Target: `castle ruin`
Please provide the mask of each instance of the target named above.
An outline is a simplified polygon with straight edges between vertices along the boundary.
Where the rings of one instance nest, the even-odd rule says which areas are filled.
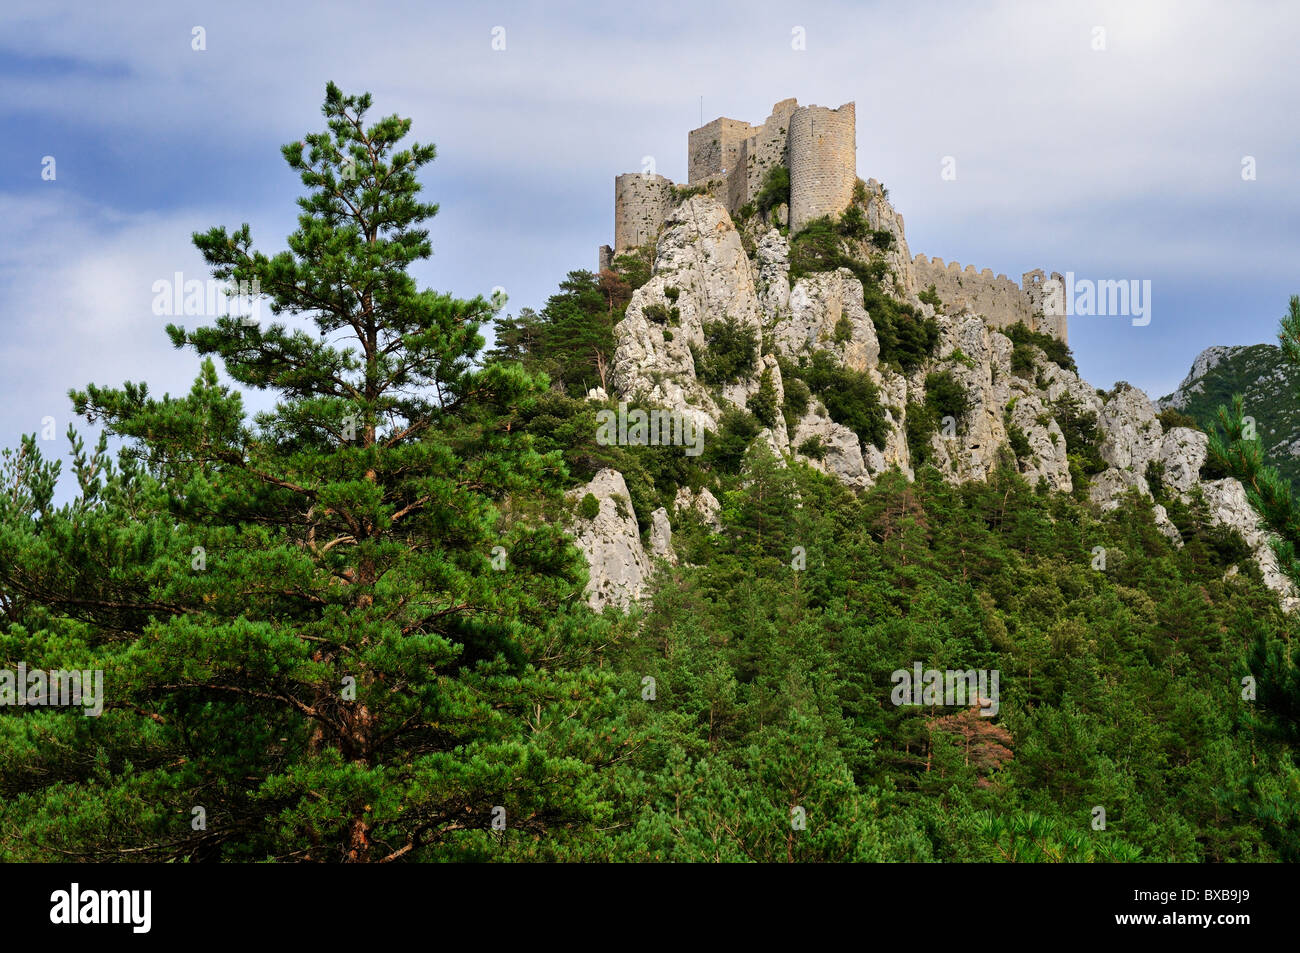
[[[791,180],[788,223],[791,236],[819,216],[839,216],[851,205],[857,181],[855,105],[852,101],[834,109],[813,105],[799,107],[794,97],[777,102],[767,120],[759,126],[722,116],[688,133],[688,189],[705,191],[724,205],[733,218],[759,195],[770,169],[784,164]],[[1022,320],[1028,327],[1067,340],[1066,317],[1044,312],[1044,286],[1047,276],[1040,270],[1024,273],[1019,287],[1003,274],[995,276],[992,271],[917,255],[902,264],[912,269],[915,287],[923,291],[932,286],[950,314],[969,309],[984,316],[991,327],[1007,327]],[[599,268],[610,268],[615,257],[654,241],[669,214],[682,200],[684,190],[662,175],[646,172],[615,176],[615,236],[613,246],[600,247]]]

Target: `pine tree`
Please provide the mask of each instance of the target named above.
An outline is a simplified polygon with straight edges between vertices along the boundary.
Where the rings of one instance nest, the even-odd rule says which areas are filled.
[[[194,235],[214,275],[265,296],[277,321],[262,323],[232,313],[194,330],[168,326],[173,345],[203,354],[202,371],[188,396],[151,398],[144,383],[71,392],[76,411],[127,442],[117,469],[101,447],[86,464],[109,483],[40,525],[9,520],[0,543],[0,589],[41,605],[28,624],[75,629],[108,670],[109,712],[102,726],[59,725],[74,754],[29,770],[16,814],[40,848],[85,856],[263,858],[364,861],[476,855],[515,831],[536,835],[586,816],[582,762],[555,754],[554,734],[575,705],[603,695],[601,679],[532,665],[535,650],[582,631],[581,558],[559,531],[534,518],[566,476],[558,454],[539,455],[513,422],[544,385],[514,365],[474,366],[491,304],[418,289],[407,268],[432,253],[424,223],[438,208],[420,201],[417,172],[435,158],[433,144],[401,145],[411,122],[393,115],[367,125],[370,95],[346,96],[331,82],[323,105],[328,129],[282,149],[307,190],[288,250],[270,256],[254,249],[248,225]],[[237,382],[275,395],[275,408],[248,421],[239,395],[219,383],[213,354]],[[204,827],[191,825],[191,806],[203,807]]]

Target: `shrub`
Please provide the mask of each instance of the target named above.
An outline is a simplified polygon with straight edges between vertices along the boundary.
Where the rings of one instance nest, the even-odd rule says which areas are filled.
[[[1157,501],[1163,500],[1166,495],[1166,489],[1164,481],[1165,471],[1165,466],[1163,462],[1155,460],[1148,460],[1145,470],[1144,476],[1153,497]]]
[[[970,401],[964,386],[947,370],[927,375],[925,383],[926,394],[925,403],[934,413],[939,420],[949,415],[959,421],[966,415],[970,408]]]
[[[1096,412],[1085,411],[1077,400],[1067,393],[1057,400],[1053,407],[1053,414],[1065,440],[1069,457],[1078,464],[1080,472],[1086,476],[1102,472],[1108,467],[1099,452],[1101,440]]]
[[[796,375],[791,365],[782,361],[781,368],[783,377],[784,403],[782,410],[786,420],[788,429],[793,430],[797,423],[807,412],[811,398],[811,392],[807,384]]]
[[[775,427],[780,409],[772,373],[769,368],[762,373],[758,390],[748,398],[748,408],[758,421],[768,427]]]
[[[746,450],[761,430],[757,420],[750,414],[733,406],[723,412],[717,433],[708,441],[705,457],[711,465],[724,472],[734,473],[740,470]]]
[[[918,298],[924,303],[931,305],[937,311],[942,312],[943,308],[943,303],[937,293],[935,284],[931,284],[926,290],[919,293]]]
[[[705,383],[717,385],[735,382],[752,368],[758,352],[757,334],[754,329],[727,315],[723,320],[706,324],[704,330],[706,350],[701,353],[692,350],[695,360],[697,377]]]
[[[654,253],[654,240],[616,257],[613,261],[613,269],[633,291],[645,284],[651,278]]]
[[[754,198],[754,202],[760,215],[765,218],[772,208],[781,204],[790,204],[790,178],[788,168],[783,165],[775,165],[768,170],[758,193]]]
[[[826,449],[819,435],[813,435],[801,443],[797,448],[797,452],[802,455],[819,461],[823,460],[826,454]]]
[[[584,519],[590,520],[595,518],[599,513],[599,501],[594,494],[588,492],[583,497],[580,502],[578,509],[579,515]]]
[[[1203,430],[1195,418],[1173,407],[1169,407],[1160,411],[1157,418],[1166,431],[1177,427],[1190,428],[1198,431]]]
[[[811,392],[818,395],[832,420],[851,429],[863,443],[869,443],[883,450],[887,433],[887,422],[884,409],[879,400],[878,390],[868,374],[839,366],[828,352],[814,353],[810,367],[801,370]]]
[[[1071,352],[1066,343],[1047,333],[1032,331],[1022,321],[1001,330],[1016,345],[1032,345],[1041,349],[1048,360],[1063,368],[1077,373],[1077,368]],[[1013,371],[1015,355],[1013,350]]]
[[[918,467],[929,461],[930,453],[929,442],[932,435],[937,432],[937,420],[933,411],[922,402],[909,402],[905,409],[906,421],[905,431],[913,465]]]
[[[643,309],[643,313],[647,320],[659,324],[667,324],[669,320],[670,314],[668,308],[664,305],[656,302],[646,305]]]
[[[1010,363],[1012,373],[1022,377],[1028,377],[1034,372],[1035,366],[1034,354],[1030,346],[1018,343],[1013,346]]]
[[[847,315],[842,314],[835,324],[833,332],[833,341],[838,344],[846,343],[852,339],[852,324]]]
[[[840,233],[847,238],[860,239],[866,237],[869,232],[868,223],[862,210],[857,204],[849,206],[841,216],[838,225]]]

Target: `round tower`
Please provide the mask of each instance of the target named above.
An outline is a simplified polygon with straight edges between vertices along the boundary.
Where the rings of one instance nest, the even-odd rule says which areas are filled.
[[[840,215],[851,203],[856,178],[855,104],[850,102],[836,109],[814,106],[797,108],[790,117],[788,148],[791,185],[790,230],[795,233],[811,220],[826,215]]]
[[[655,237],[672,208],[672,181],[658,174],[628,173],[615,177],[615,254],[639,247]]]

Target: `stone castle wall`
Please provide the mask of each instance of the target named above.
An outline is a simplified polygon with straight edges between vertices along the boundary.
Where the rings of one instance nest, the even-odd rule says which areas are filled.
[[[615,177],[615,253],[620,254],[653,240],[673,206],[673,182],[658,174],[629,173]]]
[[[790,228],[795,233],[812,219],[827,215],[838,215],[850,206],[856,179],[855,103],[848,103],[836,109],[814,106],[795,109],[790,120],[788,151],[791,183]]]
[[[688,133],[688,184],[698,185],[726,171],[728,175],[740,165],[743,145],[754,129],[749,123],[726,118],[719,118]]]
[[[850,206],[857,181],[855,104],[851,102],[834,109],[812,105],[801,108],[793,97],[776,103],[769,118],[760,126],[722,116],[688,133],[688,182],[705,189],[733,215],[756,198],[771,167],[784,164],[789,170],[791,183],[789,226],[792,234],[817,217],[840,214]],[[1006,276],[917,254],[909,263],[903,238],[901,216],[896,216],[901,259],[893,264],[899,272],[910,274],[918,293],[932,285],[951,314],[967,308],[986,317],[991,327],[1004,328],[1019,322],[1067,341],[1066,317],[1045,306],[1047,277],[1040,269],[1025,274],[1019,287]],[[676,204],[674,184],[664,176],[629,173],[615,178],[615,242],[612,249],[602,248],[599,262],[603,268],[616,256],[653,240]]]
[[[1045,276],[1041,270],[1025,273],[1019,286],[1003,274],[996,275],[988,268],[978,272],[971,264],[963,267],[956,261],[945,264],[942,258],[929,259],[923,253],[913,258],[912,267],[917,291],[924,291],[933,285],[947,312],[953,315],[966,308],[985,317],[986,323],[995,328],[1006,328],[1020,321],[1033,330],[1051,334],[1063,341],[1067,340],[1065,316],[1044,315],[1042,282]]]
[[[736,209],[753,200],[760,191],[768,171],[775,166],[784,165],[789,167],[788,152],[788,138],[791,116],[797,109],[797,100],[790,98],[779,102],[774,106],[771,114],[762,126],[756,127],[746,141],[742,150],[740,168],[744,169],[744,176],[736,176],[737,200]]]

